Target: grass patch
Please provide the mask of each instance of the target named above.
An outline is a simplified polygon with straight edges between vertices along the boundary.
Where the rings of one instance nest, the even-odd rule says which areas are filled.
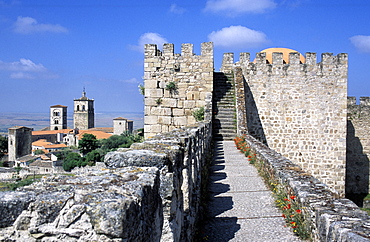
[[[370,215],[370,208],[359,208],[362,210],[368,213],[369,217]]]

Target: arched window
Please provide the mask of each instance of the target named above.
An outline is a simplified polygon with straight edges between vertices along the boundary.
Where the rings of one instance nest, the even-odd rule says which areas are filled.
[[[80,107],[79,109],[79,105],[77,105],[77,111],[79,111]]]
[[[53,116],[60,116],[60,112],[57,110],[53,112]]]
[[[59,120],[54,120],[54,124],[59,124]]]
[[[85,111],[85,105],[82,106],[82,111]]]
[[[58,130],[58,127],[55,127],[54,130]]]

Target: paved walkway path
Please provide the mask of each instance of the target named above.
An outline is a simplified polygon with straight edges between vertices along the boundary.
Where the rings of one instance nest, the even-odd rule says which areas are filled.
[[[208,204],[208,215],[201,233],[201,240],[206,241],[275,241],[300,241],[288,227],[284,227],[285,222],[279,211],[275,206],[271,193],[267,188],[258,173],[255,167],[249,163],[246,157],[236,149],[233,141],[217,141],[215,151],[213,164],[211,168],[209,192],[210,196]]]

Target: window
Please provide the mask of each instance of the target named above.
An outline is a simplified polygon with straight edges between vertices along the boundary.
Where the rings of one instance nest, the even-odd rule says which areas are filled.
[[[54,120],[54,124],[59,124],[59,120],[55,119],[57,120]]]
[[[82,106],[82,111],[85,111],[85,105]]]
[[[53,116],[60,116],[60,112],[58,111],[54,111],[53,114]]]
[[[77,105],[77,111],[79,111],[80,107],[79,109],[79,105]]]

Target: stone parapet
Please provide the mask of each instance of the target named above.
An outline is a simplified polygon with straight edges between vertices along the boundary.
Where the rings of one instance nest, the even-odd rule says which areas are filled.
[[[192,241],[195,234],[197,222],[202,209],[200,205],[202,195],[202,188],[207,184],[208,162],[210,162],[212,133],[210,121],[190,128],[176,129],[171,132],[159,134],[149,139],[142,143],[133,144],[129,149],[121,149],[115,152],[108,153],[105,158],[105,163],[108,167],[113,168],[136,166],[141,167],[155,167],[159,169],[161,182],[160,189],[160,195],[162,199],[163,207],[164,223],[161,241]]]
[[[294,163],[280,154],[248,135],[246,139],[251,149],[256,155],[258,162],[262,162],[263,170],[284,187],[289,195],[296,196],[296,200],[298,201],[312,226],[312,236],[314,241],[370,241],[370,218],[367,213],[361,210],[350,199],[339,198],[338,194],[325,184],[307,173]]]

